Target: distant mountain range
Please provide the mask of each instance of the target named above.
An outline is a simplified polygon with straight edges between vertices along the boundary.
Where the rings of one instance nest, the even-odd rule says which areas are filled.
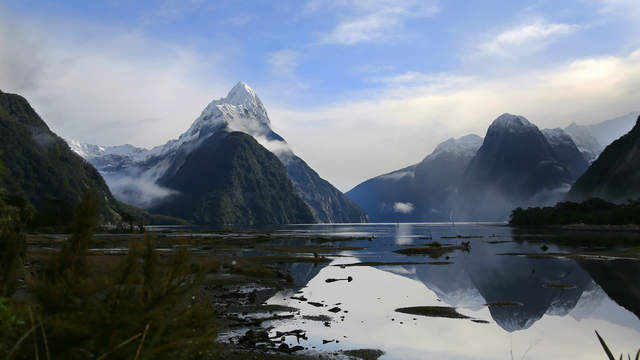
[[[511,210],[517,207],[550,205],[562,200],[573,184],[599,156],[603,148],[601,144],[623,134],[633,126],[633,113],[598,124],[585,126],[573,123],[565,129],[540,129],[522,116],[503,114],[491,124],[484,139],[472,134],[458,139],[450,139],[439,145],[433,153],[425,158],[421,163],[370,179],[358,185],[346,194],[363,207],[373,221],[478,221],[482,220],[495,221],[506,220]]]
[[[438,145],[434,151],[418,164],[370,179],[360,184],[348,192],[348,196],[363,207],[373,221],[384,222],[429,221],[450,221],[454,202],[457,196],[459,181],[468,165],[482,144],[483,139],[476,135],[469,135],[458,139],[450,139]]]
[[[265,107],[252,89],[240,81],[224,98],[212,101],[202,112],[189,129],[178,138],[150,150],[138,148],[128,145],[105,147],[69,141],[70,146],[99,170],[117,198],[140,207],[202,223],[217,224],[237,224],[278,223],[303,222],[367,222],[366,212],[320,176],[300,158],[295,155],[285,140],[273,131]],[[290,187],[306,205],[312,216],[308,216],[289,196],[288,191]],[[235,157],[223,159],[219,154],[204,153],[203,146],[211,152],[223,149],[234,152],[222,157]],[[256,146],[275,155],[279,161],[278,166]],[[210,177],[208,186],[197,177],[206,173]],[[252,142],[237,134],[227,137],[235,132],[243,133],[256,140]],[[249,182],[251,175],[261,175],[259,182]],[[265,203],[267,194],[284,196],[271,198],[272,203]],[[211,160],[219,165],[226,164],[222,169],[212,168]],[[227,197],[214,195],[214,193],[234,192]],[[285,169],[286,177],[280,177],[280,165]],[[224,217],[211,216],[217,211],[223,211]],[[191,186],[186,179],[197,182],[198,186]],[[279,210],[285,204],[289,209],[283,213]],[[213,181],[219,183],[215,188],[210,186]]]
[[[320,222],[366,222],[368,212],[372,221],[424,221],[505,220],[514,207],[550,205],[565,198],[575,200],[596,196],[618,203],[640,197],[640,178],[637,171],[640,161],[640,129],[637,112],[590,126],[572,124],[565,129],[540,129],[522,116],[504,114],[493,121],[485,136],[470,135],[443,142],[420,163],[367,180],[344,195],[320,176],[300,158],[295,155],[285,140],[273,131],[265,107],[252,89],[240,81],[224,98],[211,102],[185,133],[161,146],[149,150],[127,145],[105,147],[68,141],[68,145],[48,128],[23,97],[0,92],[0,121],[1,131],[0,157],[5,169],[0,179],[0,187],[11,195],[25,199],[39,209],[55,213],[64,207],[66,214],[89,186],[99,191],[104,202],[101,214],[104,223],[118,221],[123,213],[140,211],[115,199],[121,200],[159,214],[182,218],[195,223],[215,225],[257,225]],[[633,128],[631,132],[610,145],[606,142]]]

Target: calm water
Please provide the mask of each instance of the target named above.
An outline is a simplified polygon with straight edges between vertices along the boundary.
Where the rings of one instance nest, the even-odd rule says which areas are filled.
[[[302,312],[292,320],[267,324],[274,327],[271,333],[301,329],[306,331],[308,340],[300,340],[300,345],[321,350],[380,349],[386,352],[384,359],[602,359],[604,355],[595,335],[595,329],[605,338],[614,352],[635,353],[640,346],[640,262],[632,260],[593,260],[533,259],[524,257],[496,255],[502,253],[543,253],[540,243],[512,242],[512,229],[503,226],[479,224],[368,224],[364,225],[313,225],[292,227],[284,231],[331,235],[375,235],[373,241],[349,241],[335,245],[368,247],[363,250],[342,252],[327,266],[314,266],[310,264],[293,264],[290,269],[301,291],[287,291],[276,294],[267,303],[298,307]],[[462,240],[441,238],[456,235],[484,237],[470,239],[472,249],[468,252],[457,251],[449,254],[450,265],[412,265],[365,267],[341,267],[336,265],[366,261],[390,262],[434,260],[427,257],[394,254],[394,250],[427,243],[426,236],[442,243],[455,243]],[[427,317],[397,313],[394,309],[412,306],[454,306],[460,314],[489,323],[478,323],[470,320]],[[308,315],[330,315],[332,319],[330,323],[302,319]],[[500,301],[518,302],[522,306],[490,307],[484,304]],[[302,295],[310,301],[325,303],[328,307],[317,307],[290,297]],[[561,289],[544,287],[550,283],[570,284],[572,288]],[[547,244],[549,252],[567,252],[568,248]],[[352,277],[354,281],[324,282],[329,278],[343,278]],[[335,315],[327,310],[336,304],[343,310]],[[289,345],[299,345],[294,337],[290,337]],[[489,241],[509,241],[491,245]]]

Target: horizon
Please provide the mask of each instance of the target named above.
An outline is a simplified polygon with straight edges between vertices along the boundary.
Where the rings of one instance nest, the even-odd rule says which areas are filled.
[[[3,91],[23,94],[54,131],[66,139],[104,146],[128,144],[146,148],[158,146],[186,131],[208,103],[225,96],[234,83],[243,81],[253,88],[266,106],[274,130],[323,177],[344,192],[370,178],[418,163],[443,141],[473,133],[483,137],[491,121],[504,112],[523,115],[541,129],[598,123],[637,111],[637,93],[640,89],[640,41],[634,38],[640,6],[632,1],[609,0],[577,1],[559,5],[544,0],[526,5],[496,2],[488,6],[437,1],[426,2],[379,0],[368,2],[311,0],[303,3],[253,4],[254,8],[236,4],[211,4],[200,1],[178,2],[171,1],[128,4],[113,2],[84,4],[71,1],[60,3],[6,1],[2,3],[0,47],[5,55],[0,62],[0,83]]]

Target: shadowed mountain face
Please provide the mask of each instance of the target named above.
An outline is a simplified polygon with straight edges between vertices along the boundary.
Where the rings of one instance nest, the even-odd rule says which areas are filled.
[[[555,129],[543,129],[542,132],[547,140],[556,159],[567,167],[573,179],[577,179],[587,170],[589,163],[582,154],[569,134],[561,129],[557,128]]]
[[[277,157],[260,145],[250,136],[241,132],[231,132],[209,137],[195,150],[188,155],[179,169],[174,173],[170,173],[160,179],[159,184],[178,192],[151,209],[155,212],[183,218],[202,224],[219,225],[252,225],[302,223],[313,222],[314,218],[305,203],[297,196],[282,164]]]
[[[636,199],[640,197],[640,152],[640,116],[635,126],[630,132],[614,142],[606,148],[598,158],[576,182],[567,196],[567,200],[579,201],[594,197],[598,197],[608,201],[620,203],[632,199]]]
[[[573,181],[571,173],[563,163],[557,159],[552,147],[541,131],[524,117],[507,114],[503,114],[492,123],[482,145],[466,170],[462,182],[459,201],[455,215],[456,219],[491,220],[505,220],[512,209],[521,206],[541,205],[554,203],[562,197]]]
[[[589,274],[598,285],[605,291],[608,296],[621,306],[632,312],[640,319],[640,284],[638,280],[640,277],[640,264],[638,261],[621,259],[603,262],[598,260],[581,259],[578,262]]]
[[[372,221],[446,221],[450,219],[452,206],[458,190],[459,180],[482,142],[482,138],[476,135],[469,135],[458,139],[450,139],[440,144],[433,152],[418,164],[370,179],[360,184],[348,192],[348,196],[365,209]]]
[[[71,150],[65,141],[53,133],[25,99],[18,95],[0,92],[0,159],[4,168],[0,178],[0,188],[4,188],[8,194],[26,199],[38,210],[55,205],[58,211],[64,211],[61,207],[72,208],[90,186],[97,191],[102,202],[101,222],[113,222],[119,218],[118,212],[124,205],[117,202],[112,195],[103,179],[95,168]]]
[[[178,172],[190,154],[200,148],[209,138],[236,131],[245,133],[252,137],[262,146],[277,156],[284,165],[295,191],[310,208],[316,222],[367,222],[367,216],[356,204],[320,176],[300,158],[296,156],[284,139],[272,131],[270,119],[262,102],[250,87],[240,81],[224,98],[212,101],[202,112],[189,129],[178,138],[167,143],[149,150],[137,148],[127,145],[106,148],[69,141],[72,147],[89,161],[98,167],[117,196],[145,208],[157,208],[167,196],[174,194],[177,189],[169,187],[167,182],[162,180],[170,177]]]

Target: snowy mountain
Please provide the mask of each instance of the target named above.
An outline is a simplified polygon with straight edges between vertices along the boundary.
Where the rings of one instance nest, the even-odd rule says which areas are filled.
[[[554,129],[543,129],[542,132],[549,143],[554,154],[557,160],[564,164],[570,172],[572,177],[576,179],[582,175],[586,170],[588,168],[589,164],[570,136],[563,129],[558,128]]]
[[[227,96],[213,101],[207,105],[200,115],[192,124],[188,130],[177,138],[150,150],[142,149],[127,145],[112,147],[104,147],[68,142],[74,150],[98,168],[116,196],[124,201],[146,208],[158,205],[167,197],[175,193],[175,189],[161,185],[171,183],[170,179],[176,175],[190,155],[211,137],[236,132],[240,132],[250,135],[261,145],[277,156],[284,165],[296,192],[308,205],[317,221],[326,222],[361,222],[367,220],[366,214],[330,184],[318,176],[303,160],[296,156],[284,139],[272,131],[270,119],[262,102],[253,90],[246,83],[240,82],[230,90]]]

